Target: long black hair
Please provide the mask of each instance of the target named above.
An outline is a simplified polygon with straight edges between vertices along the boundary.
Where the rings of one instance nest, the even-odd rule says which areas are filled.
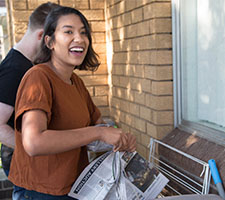
[[[88,70],[95,71],[98,67],[100,64],[97,53],[93,50],[92,44],[91,29],[87,20],[83,14],[79,11],[73,8],[69,7],[62,6],[60,7],[55,9],[51,11],[47,17],[45,22],[44,29],[43,38],[42,38],[40,50],[34,62],[34,64],[40,64],[38,63],[48,62],[51,58],[51,50],[46,46],[50,46],[51,43],[55,41],[55,35],[54,35],[57,25],[59,18],[66,15],[73,14],[79,16],[84,26],[87,36],[89,40],[89,45],[87,53],[84,60],[81,65],[77,66],[75,66],[75,69],[84,70]],[[51,40],[50,38],[49,44],[45,45],[45,36],[50,36]]]

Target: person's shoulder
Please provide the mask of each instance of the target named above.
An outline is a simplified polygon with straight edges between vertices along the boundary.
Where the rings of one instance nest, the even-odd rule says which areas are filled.
[[[38,83],[45,84],[52,82],[52,79],[50,73],[52,73],[48,70],[48,66],[45,64],[39,64],[35,65],[26,72],[22,79],[23,85],[26,81],[27,82],[33,83],[40,84]]]
[[[28,70],[26,74],[28,74],[35,73],[36,75],[41,74],[46,74],[46,76],[49,72],[49,69],[47,65],[48,64],[43,63],[42,64],[38,64],[33,66],[33,67]]]
[[[33,65],[30,60],[29,60],[21,53],[13,48],[8,52],[8,53],[4,59],[2,61],[0,65],[0,69],[4,69],[11,70],[11,69],[16,70],[20,70],[25,71],[31,67]]]

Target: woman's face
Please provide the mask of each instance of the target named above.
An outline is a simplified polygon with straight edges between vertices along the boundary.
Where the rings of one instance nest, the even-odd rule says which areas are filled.
[[[51,46],[52,52],[52,59],[53,63],[57,62],[55,63],[65,66],[69,66],[73,67],[82,64],[87,52],[89,44],[89,40],[86,33],[86,30],[79,16],[74,14],[70,14],[68,15],[62,16],[59,18],[55,32],[55,40],[52,44]]]

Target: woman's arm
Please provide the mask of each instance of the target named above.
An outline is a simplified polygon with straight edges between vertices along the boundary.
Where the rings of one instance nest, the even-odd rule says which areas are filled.
[[[130,151],[134,151],[136,146],[136,141],[131,134],[124,134],[121,129],[117,129],[110,127],[99,127],[91,126],[83,128],[76,129],[70,130],[47,130],[47,117],[45,112],[41,110],[31,110],[24,113],[22,117],[22,141],[25,151],[31,156],[52,154],[59,153],[71,150],[88,144],[96,140],[101,140],[107,143],[114,145],[114,149],[119,151],[123,151],[125,150]]]

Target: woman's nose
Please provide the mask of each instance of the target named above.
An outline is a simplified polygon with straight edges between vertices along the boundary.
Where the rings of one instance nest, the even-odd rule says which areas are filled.
[[[84,40],[81,34],[80,33],[76,33],[75,35],[74,33],[74,37],[73,41],[76,42],[80,42],[84,41]]]

